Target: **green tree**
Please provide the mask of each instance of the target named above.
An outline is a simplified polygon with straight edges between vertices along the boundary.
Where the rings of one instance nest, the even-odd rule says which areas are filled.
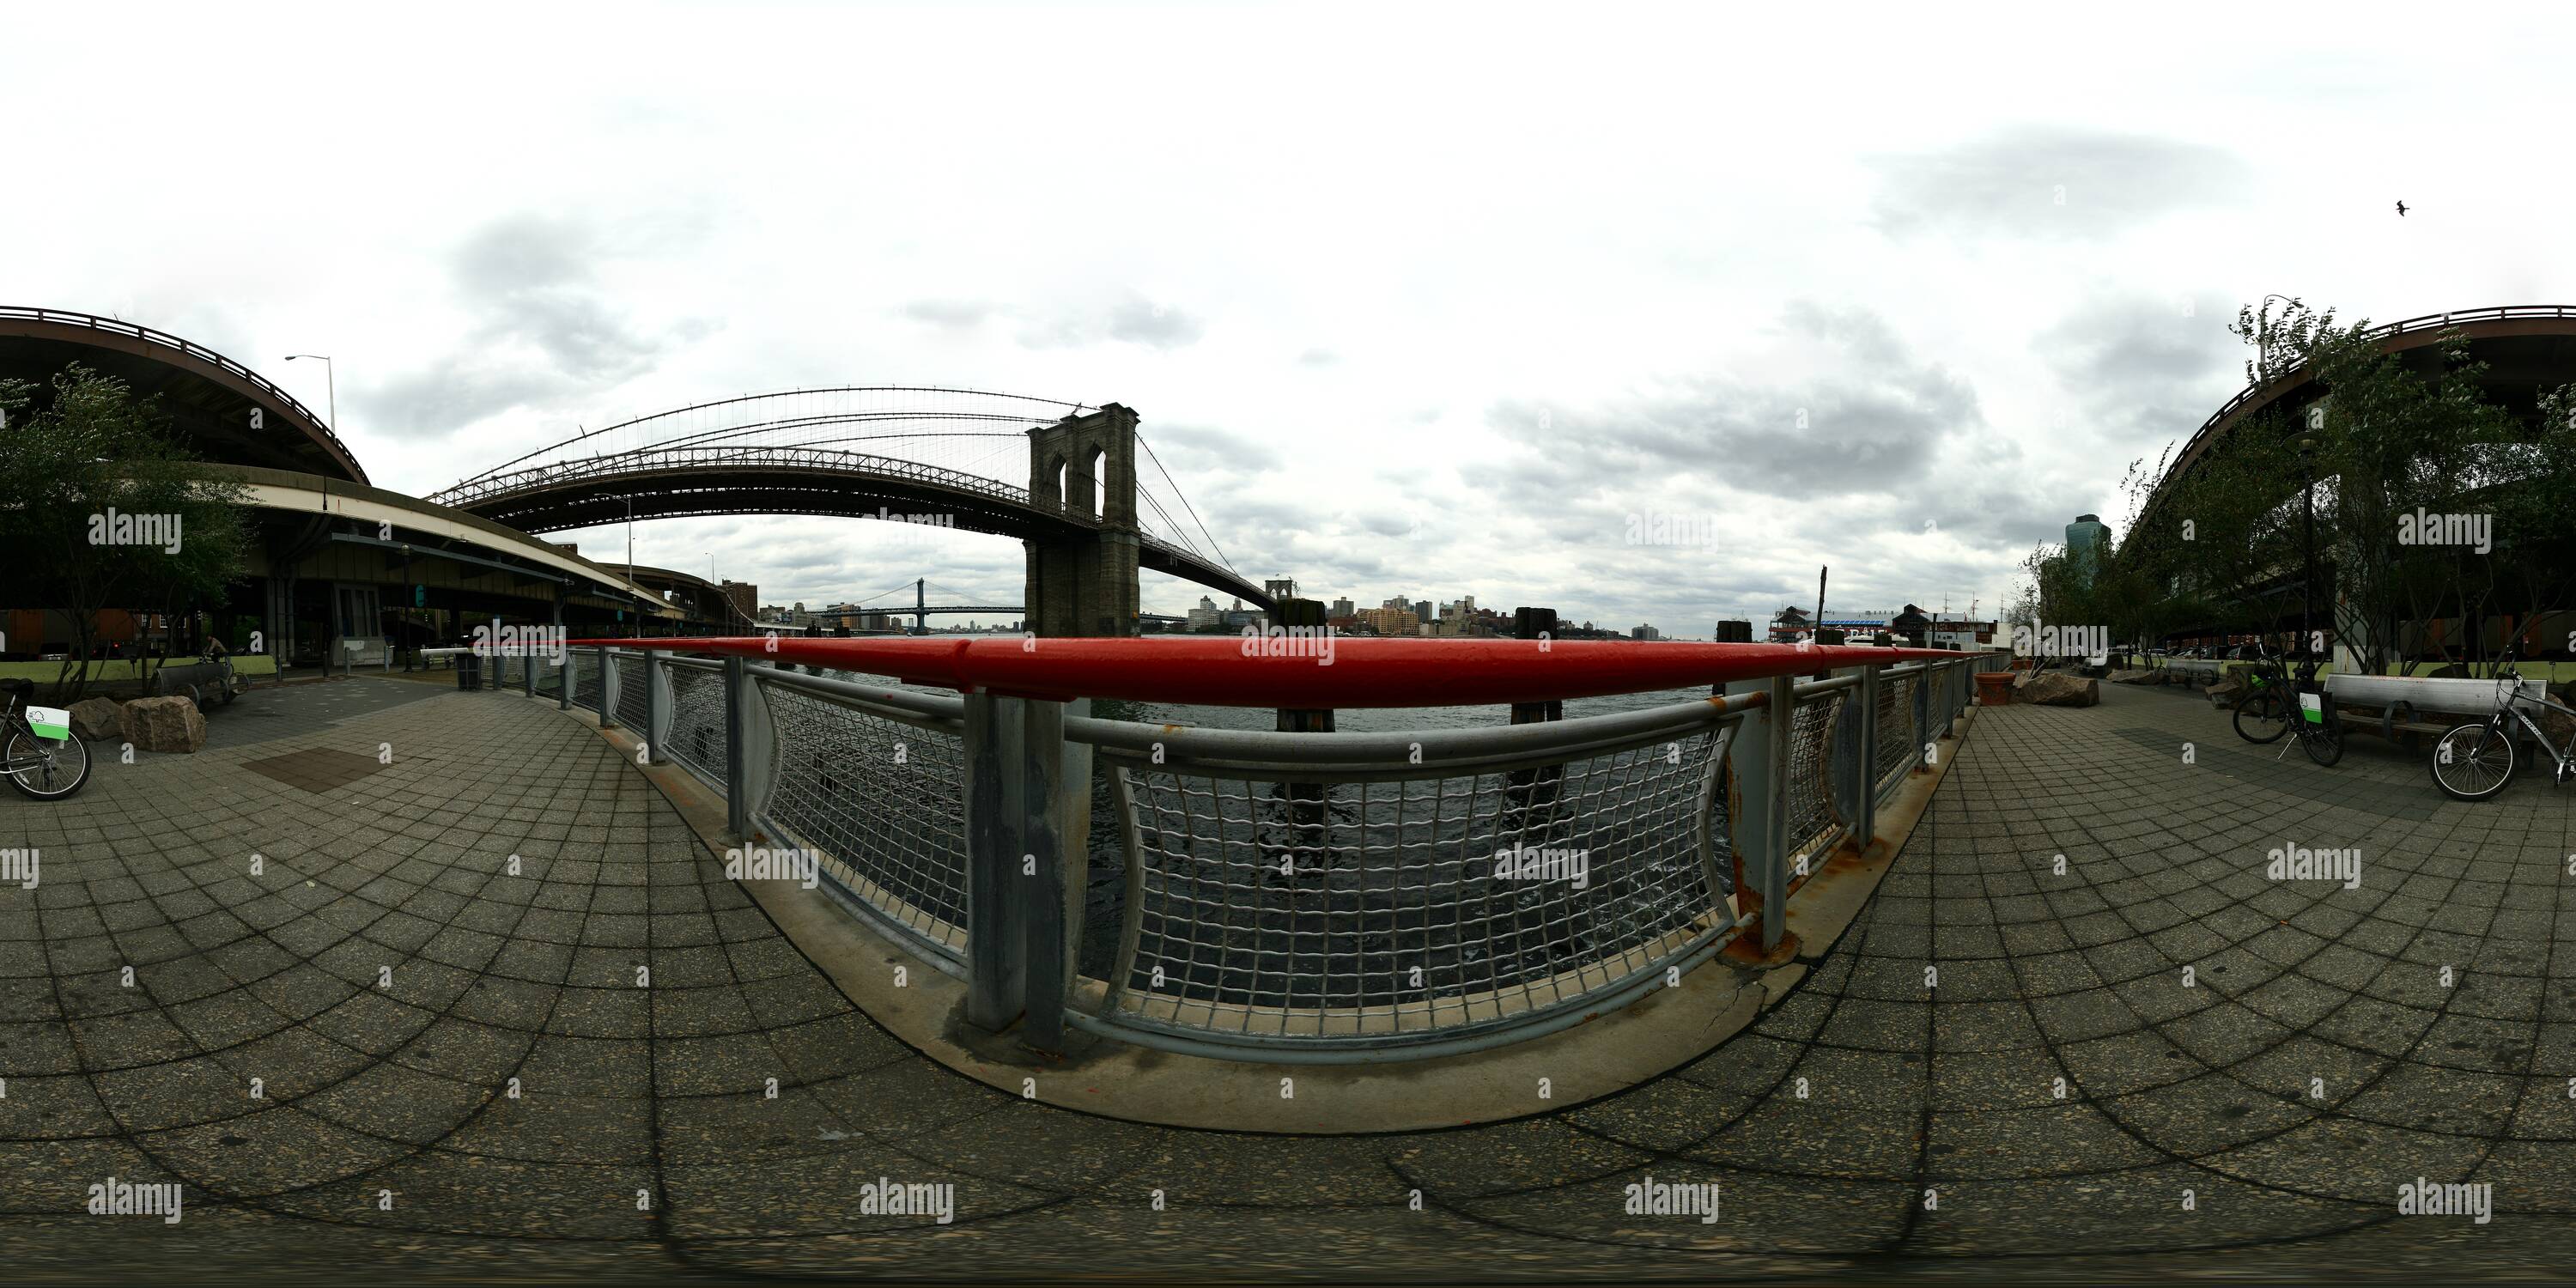
[[[2374,674],[2413,654],[2404,629],[2452,607],[2470,624],[2490,611],[2494,582],[2461,566],[2463,548],[2408,539],[2411,516],[2454,512],[2478,503],[2477,492],[2499,495],[2504,481],[2492,467],[2500,449],[2518,436],[2515,420],[2507,411],[2486,401],[2464,334],[2445,331],[2424,354],[2430,369],[2423,371],[2366,334],[2366,322],[2326,331],[2314,338],[2308,361],[2326,395],[2298,413],[2300,421],[2287,427],[2313,476],[2319,558],[2333,561],[2333,577],[2319,586],[2319,598],[2328,600],[2338,639]]]
[[[2508,594],[2505,580],[2565,561],[2546,557],[2560,530],[2543,515],[2563,515],[2573,497],[2564,470],[2576,447],[2525,425],[2486,400],[2464,336],[2453,331],[2404,353],[2392,353],[2365,321],[2344,325],[2294,299],[2241,309],[2232,330],[2252,349],[2244,367],[2251,386],[2314,381],[2319,395],[2291,406],[2285,399],[2244,420],[2185,477],[2158,484],[2149,494],[2152,522],[2130,542],[2144,586],[2164,588],[2145,616],[2236,631],[2281,629],[2300,622],[2303,599],[2313,605],[2310,629],[2333,636],[2374,672],[2414,657],[2410,625],[2450,614],[2474,622],[2506,599],[2545,605],[2550,590],[2528,585]],[[2458,547],[2412,540],[2408,515],[2490,509],[2523,544],[2514,558],[2492,559]]]
[[[55,688],[65,701],[78,700],[89,678],[79,661],[95,647],[101,611],[113,608],[167,609],[184,603],[220,604],[228,584],[243,572],[250,528],[239,485],[205,476],[169,438],[155,398],[139,398],[121,381],[74,365],[57,374],[41,404],[23,380],[0,388],[0,550],[10,553],[0,577],[0,603],[63,609],[75,636]]]
[[[2486,583],[2491,598],[2522,617],[2525,630],[2544,625],[2539,615],[2576,607],[2576,531],[2569,518],[2576,515],[2576,384],[2545,392],[2539,399],[2535,416],[2506,442],[2490,445],[2473,470],[2471,507],[2492,516],[2492,551],[2485,556],[2455,549],[2454,555]],[[2562,618],[2553,625],[2551,635],[2535,641],[2538,651],[2576,653],[2576,622]]]

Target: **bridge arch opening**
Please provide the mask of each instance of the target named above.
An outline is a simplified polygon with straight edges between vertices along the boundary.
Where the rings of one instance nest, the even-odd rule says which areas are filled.
[[[1106,463],[1107,452],[1104,448],[1094,447],[1087,462],[1087,470],[1091,483],[1087,514],[1091,517],[1098,518],[1106,515],[1108,487]]]

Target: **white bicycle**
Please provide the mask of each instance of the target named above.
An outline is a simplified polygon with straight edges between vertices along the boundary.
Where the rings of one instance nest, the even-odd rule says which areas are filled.
[[[2510,648],[2499,665],[2497,706],[2485,721],[2458,725],[2443,734],[2433,747],[2430,769],[2438,788],[2461,800],[2483,800],[2498,794],[2510,781],[2519,766],[2512,721],[2518,721],[2553,761],[2554,782],[2563,782],[2576,771],[2576,734],[2564,747],[2554,744],[2533,716],[2532,709],[2553,710],[2576,719],[2576,710],[2549,698],[2525,692],[2515,672]]]

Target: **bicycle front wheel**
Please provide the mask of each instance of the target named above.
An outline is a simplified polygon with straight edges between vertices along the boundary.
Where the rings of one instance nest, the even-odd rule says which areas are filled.
[[[2286,704],[2277,690],[2269,687],[2250,691],[2240,697],[2236,705],[2233,720],[2235,730],[2241,738],[2251,743],[2264,744],[2277,740],[2289,728],[2289,715]]]
[[[2339,722],[2330,718],[2323,723],[2309,724],[2303,721],[2301,739],[2304,749],[2312,761],[2322,767],[2330,767],[2339,761],[2344,748]]]
[[[2439,789],[2454,798],[2473,801],[2486,799],[2500,792],[2516,771],[2516,756],[2512,739],[2500,730],[2484,723],[2459,725],[2446,732],[2434,745],[2430,765],[2431,774]]]
[[[77,736],[62,742],[37,739],[29,728],[22,724],[10,727],[0,745],[0,773],[18,793],[39,800],[62,799],[78,791],[90,774],[91,764],[86,744]]]

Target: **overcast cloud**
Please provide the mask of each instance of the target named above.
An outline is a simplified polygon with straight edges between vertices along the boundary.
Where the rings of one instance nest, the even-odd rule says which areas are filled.
[[[343,435],[380,485],[425,493],[587,427],[752,390],[937,384],[1129,406],[1211,537],[1246,576],[1295,575],[1312,595],[1550,605],[1576,619],[1704,637],[1716,620],[1811,600],[1823,564],[1844,607],[1997,605],[2028,547],[2088,510],[2119,521],[2121,469],[2185,436],[2234,391],[2241,362],[2226,319],[2271,291],[2378,320],[2488,304],[2570,302],[2564,167],[2548,167],[2568,18],[2523,10],[2510,43],[2409,7],[2281,16],[2235,6],[2153,23],[2078,10],[1384,7],[1155,5],[1121,9],[965,5],[850,6],[138,9],[119,24],[150,39],[101,39],[76,8],[14,12],[0,67],[21,196],[0,206],[6,302],[108,312],[211,344],[324,407],[323,371],[286,353],[334,355]],[[921,578],[979,602],[1016,603],[1024,564],[1016,542],[960,532],[927,546],[858,520],[747,518],[637,524],[637,561],[756,581],[770,602],[858,599]],[[1630,545],[1630,518],[1704,515],[1704,545]],[[1145,605],[1176,613],[1201,590],[1148,574]],[[624,527],[566,535],[622,559]]]

